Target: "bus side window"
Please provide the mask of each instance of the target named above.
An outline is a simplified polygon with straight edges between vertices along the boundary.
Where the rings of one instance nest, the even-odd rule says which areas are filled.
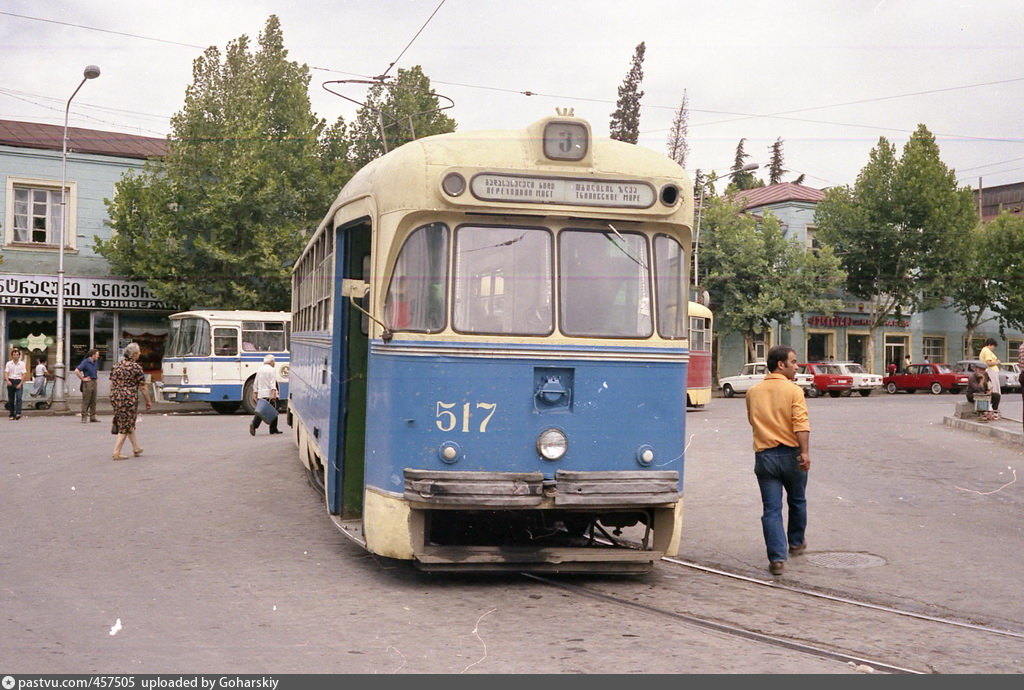
[[[215,356],[236,356],[238,353],[238,331],[233,328],[218,328],[213,328],[214,350]]]

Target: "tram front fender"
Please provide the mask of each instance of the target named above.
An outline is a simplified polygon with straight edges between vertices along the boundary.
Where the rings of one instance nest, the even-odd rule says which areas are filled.
[[[363,516],[364,534],[367,548],[372,552],[382,556],[396,559],[409,560],[414,557],[411,523],[411,510],[406,502],[401,499],[367,489],[364,493]]]

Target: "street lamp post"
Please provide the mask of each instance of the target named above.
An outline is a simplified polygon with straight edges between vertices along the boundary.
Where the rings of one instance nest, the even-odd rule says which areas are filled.
[[[693,261],[693,271],[692,282],[694,286],[699,286],[699,246],[703,201],[705,185],[702,184],[698,204],[696,228],[694,238]],[[759,168],[759,164],[755,163],[749,163],[738,169],[732,170],[725,174],[724,177],[729,177],[739,173],[753,170]]]
[[[65,115],[62,144],[61,212],[61,224],[59,236],[59,257],[57,311],[57,348],[55,368],[55,383],[53,401],[54,410],[67,411],[65,374],[64,301],[64,258],[67,228],[69,224],[67,205],[66,175],[67,161],[68,125],[70,106],[75,96],[87,80],[100,76],[100,68],[95,65],[89,65],[84,68],[83,78],[67,102]]]

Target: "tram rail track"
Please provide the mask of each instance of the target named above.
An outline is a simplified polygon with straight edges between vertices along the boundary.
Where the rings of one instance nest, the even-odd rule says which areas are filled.
[[[764,587],[781,595],[817,603],[809,619],[824,611],[833,622],[820,622],[800,631],[809,641],[763,631],[775,620],[766,621],[762,615],[728,622],[728,613],[744,612],[743,601],[757,598],[749,593],[726,598],[722,617],[716,609],[710,615],[692,612],[689,599],[670,609],[673,596],[666,598],[655,593],[655,602],[644,602],[642,589],[610,592],[533,574],[522,573],[528,578],[573,594],[672,619],[691,626],[824,659],[847,663],[859,671],[895,674],[926,674],[956,672],[963,666],[971,672],[990,672],[995,669],[1018,673],[1024,632],[920,612],[758,578],[667,556],[662,561],[701,575],[707,575],[744,586]],[[794,603],[779,601],[764,608],[780,612],[767,615],[782,617],[782,625],[792,625]],[[687,596],[695,590],[686,588],[672,593],[677,598]],[[899,625],[884,623],[889,615],[907,622]],[[857,649],[874,647],[884,651],[876,656]],[[850,640],[847,628],[861,631],[862,637]],[[831,647],[814,641],[834,640]],[[863,614],[850,615],[855,610],[863,610]],[[892,660],[904,657],[903,663]]]

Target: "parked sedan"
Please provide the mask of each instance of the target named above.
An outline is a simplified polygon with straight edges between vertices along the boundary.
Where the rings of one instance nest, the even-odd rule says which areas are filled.
[[[882,375],[868,373],[861,364],[854,362],[835,362],[834,365],[844,374],[851,375],[853,382],[851,390],[858,392],[861,396],[866,397],[870,395],[872,391],[882,389]]]
[[[929,390],[934,394],[941,394],[944,390],[953,393],[957,393],[968,385],[969,374],[962,372],[955,372],[950,365],[943,363],[922,363],[909,365],[904,372],[888,376],[883,379],[883,384],[887,392],[891,394],[901,390],[912,393],[918,390]]]
[[[1016,392],[1020,390],[1019,373],[1019,366],[1015,363],[1001,363],[999,376],[1000,384],[1000,388],[1002,392]],[[952,368],[954,372],[962,372],[968,374],[972,372],[975,366],[986,366],[979,360],[975,359],[958,361]]]
[[[812,385],[804,391],[810,397],[815,397],[827,393],[832,397],[838,397],[844,392],[849,392],[853,384],[853,379],[851,375],[843,374],[835,364],[827,363],[812,362],[798,365],[798,375],[805,374],[812,376]]]
[[[739,374],[721,378],[719,384],[725,397],[732,397],[737,393],[744,393],[757,383],[764,379],[767,373],[767,366],[765,362],[746,363]],[[794,382],[801,387],[806,396],[813,383],[811,375],[798,373]]]

